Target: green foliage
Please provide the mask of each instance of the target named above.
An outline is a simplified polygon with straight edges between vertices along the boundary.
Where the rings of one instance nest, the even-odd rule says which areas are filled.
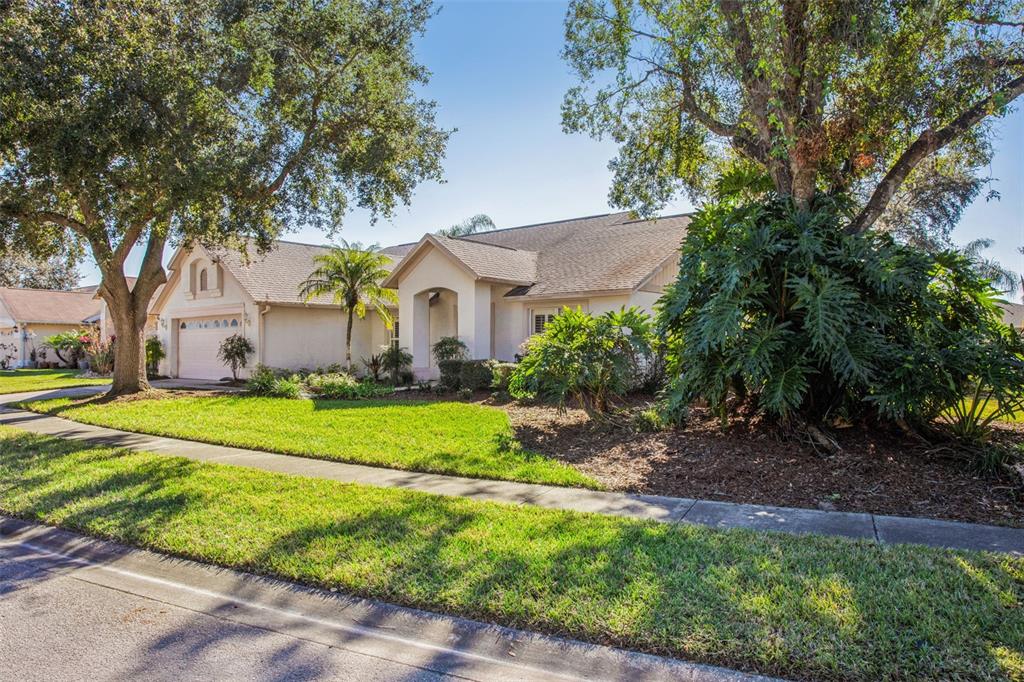
[[[381,373],[384,369],[383,364],[383,355],[379,353],[377,354],[371,354],[369,358],[363,358],[362,362],[370,377],[375,381],[379,381]]]
[[[403,385],[411,383],[411,368],[413,361],[413,356],[409,353],[407,349],[401,347],[396,344],[389,344],[382,349],[381,356],[381,360],[382,368],[390,374],[394,383]],[[404,380],[407,373],[409,376],[409,381]]]
[[[12,287],[65,290],[71,289],[77,286],[80,279],[77,267],[83,256],[83,249],[76,239],[65,243],[52,245],[56,252],[40,257],[34,256],[15,245],[8,245],[7,249],[0,247],[0,287]]]
[[[491,366],[493,379],[491,385],[495,390],[507,392],[509,388],[509,384],[511,376],[517,366],[517,363],[499,362],[494,362]]]
[[[547,324],[543,333],[532,337],[527,342],[525,356],[512,372],[508,391],[516,398],[536,398],[556,404],[562,410],[572,399],[592,417],[600,417],[610,409],[612,400],[625,394],[631,386],[641,360],[651,354],[652,331],[650,317],[635,307],[594,316],[577,309],[566,308]]]
[[[448,360],[462,360],[467,358],[468,354],[468,348],[465,343],[456,337],[452,336],[446,336],[440,338],[432,347],[432,352],[435,359],[438,363]]]
[[[247,388],[249,392],[255,395],[267,396],[272,394],[275,383],[279,377],[272,368],[260,363],[253,369],[247,382]]]
[[[77,364],[78,359],[85,356],[86,350],[93,333],[87,329],[77,329],[61,332],[53,335],[47,339],[46,345],[54,350],[60,360],[72,368]]]
[[[231,370],[233,380],[237,381],[237,374],[239,369],[245,367],[249,356],[256,351],[251,341],[242,335],[237,333],[228,337],[221,342],[218,351],[218,357],[224,364],[229,366]]]
[[[1021,336],[1002,325],[995,292],[966,258],[955,252],[930,253],[876,233],[848,234],[841,229],[848,215],[844,201],[819,197],[810,213],[795,210],[789,200],[768,197],[764,200],[736,202],[728,198],[705,207],[692,220],[681,253],[680,276],[660,300],[658,322],[667,342],[669,370],[668,412],[678,418],[692,401],[700,398],[725,415],[728,396],[750,397],[761,411],[784,420],[796,417],[816,424],[832,417],[902,419],[924,424],[961,400],[966,389],[980,377],[987,392],[995,390],[1002,396],[1024,391],[1024,372],[1020,372]]]
[[[471,360],[463,362],[459,372],[459,384],[462,389],[468,389],[471,391],[481,390],[492,387],[494,377],[493,370],[494,362],[490,360]]]
[[[477,214],[460,223],[451,226],[437,231],[436,234],[451,238],[457,238],[488,231],[495,229],[495,225],[492,219],[488,216],[484,214]]]
[[[346,316],[346,368],[350,374],[352,370],[351,350],[353,317],[364,318],[371,307],[389,330],[394,323],[389,306],[398,306],[397,291],[380,286],[382,282],[388,275],[391,258],[378,252],[378,246],[363,247],[359,245],[343,242],[343,246],[333,248],[329,253],[315,256],[313,260],[317,267],[301,285],[300,295],[307,301],[323,296],[331,296],[334,305],[338,305]]]
[[[461,358],[446,358],[437,362],[439,370],[439,388],[445,391],[453,392],[458,390],[461,385],[460,380],[462,368],[466,361]]]
[[[806,210],[816,191],[853,191],[859,211],[845,218],[861,231],[882,217],[887,228],[946,237],[964,208],[981,190],[994,135],[989,121],[1006,113],[1011,102],[1024,91],[1020,67],[1024,57],[1024,8],[1018,0],[943,0],[919,6],[900,0],[864,0],[857,2],[787,2],[783,0],[749,0],[742,2],[647,2],[639,0],[572,0],[567,13],[565,57],[576,73],[579,84],[567,93],[563,107],[563,129],[617,142],[620,151],[610,165],[615,177],[610,199],[617,205],[652,212],[684,188],[694,195],[706,196],[723,170],[739,162],[769,178],[773,188]]]
[[[342,373],[332,374],[311,374],[304,379],[304,383],[310,393],[319,398],[340,400],[373,398],[385,395],[392,391],[391,387],[378,384],[372,381],[360,381],[350,375]]]
[[[140,338],[147,305],[167,276],[162,264],[164,244],[190,242],[262,250],[288,226],[336,230],[351,207],[366,208],[374,217],[391,215],[424,179],[439,179],[448,133],[436,127],[434,104],[417,96],[429,74],[416,60],[415,44],[432,12],[429,0],[337,0],[251,3],[228,0],[114,0],[95,4],[12,0],[0,16],[0,253],[12,246],[43,259],[59,252],[63,244],[89,242],[103,279],[101,294],[110,306],[119,338]],[[114,382],[114,393],[144,389],[145,379],[122,368]],[[125,279],[125,258],[139,245],[144,257],[133,289]]]
[[[158,337],[154,336],[148,336],[145,345],[147,371],[152,375],[158,374],[159,363],[166,357],[166,353],[162,343]]]

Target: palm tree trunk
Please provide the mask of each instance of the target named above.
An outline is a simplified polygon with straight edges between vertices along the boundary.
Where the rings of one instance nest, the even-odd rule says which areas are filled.
[[[347,318],[346,341],[346,365],[347,371],[350,375],[352,372],[351,345],[352,341],[352,329],[354,317],[354,309],[349,306]]]

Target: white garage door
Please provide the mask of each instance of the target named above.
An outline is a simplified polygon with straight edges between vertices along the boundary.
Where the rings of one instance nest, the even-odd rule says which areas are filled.
[[[178,320],[178,376],[182,378],[218,380],[230,376],[230,368],[224,365],[217,357],[220,344],[227,337],[241,331],[239,315],[232,316],[206,317]]]

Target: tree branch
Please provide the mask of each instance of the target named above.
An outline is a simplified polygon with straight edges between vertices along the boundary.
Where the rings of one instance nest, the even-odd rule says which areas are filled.
[[[995,106],[1004,106],[1024,93],[1024,76],[1018,76],[1000,89],[970,107],[945,126],[937,130],[926,130],[904,151],[876,188],[863,208],[846,229],[847,233],[856,234],[865,231],[881,216],[898,190],[909,175],[923,160],[941,149],[985,118]]]

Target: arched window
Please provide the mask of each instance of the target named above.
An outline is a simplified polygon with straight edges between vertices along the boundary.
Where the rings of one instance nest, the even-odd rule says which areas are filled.
[[[182,329],[187,329],[187,325],[186,322],[182,321],[179,328]]]
[[[199,279],[200,287],[200,291],[206,291],[208,288],[208,272],[205,267],[200,273]]]
[[[238,327],[238,320],[236,319],[232,319],[230,323],[230,326],[234,328],[234,327]]]

